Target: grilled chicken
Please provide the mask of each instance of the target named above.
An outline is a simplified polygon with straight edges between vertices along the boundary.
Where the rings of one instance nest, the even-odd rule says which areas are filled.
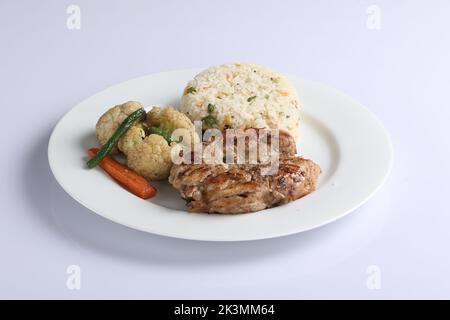
[[[263,169],[267,169],[270,163],[244,164],[208,164],[204,163],[196,164],[186,164],[174,165],[171,170],[169,181],[180,193],[187,202],[188,207],[194,212],[219,213],[228,214],[252,212],[291,202],[312,192],[316,189],[317,178],[321,171],[320,167],[312,161],[295,155],[296,151],[295,140],[286,132],[280,131],[279,140],[279,166],[273,175],[265,175]],[[271,144],[270,139],[266,143]]]
[[[274,175],[261,175],[262,165],[244,165],[228,164],[220,165],[198,164],[183,164],[173,166],[169,179],[171,184],[180,191],[182,197],[187,200],[188,207],[194,212],[221,213],[241,213],[257,211],[293,201],[310,193],[316,189],[317,178],[321,171],[319,166],[312,161],[297,156],[280,158],[278,172]]]

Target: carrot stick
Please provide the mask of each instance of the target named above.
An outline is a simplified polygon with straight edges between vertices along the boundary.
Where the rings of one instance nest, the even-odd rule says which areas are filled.
[[[129,169],[115,160],[109,156],[106,156],[98,165],[115,180],[125,188],[137,196],[141,198],[146,199],[153,197],[156,193],[156,189],[143,177],[139,175],[135,172]],[[97,148],[92,148],[88,150],[88,154],[91,158],[100,150]]]

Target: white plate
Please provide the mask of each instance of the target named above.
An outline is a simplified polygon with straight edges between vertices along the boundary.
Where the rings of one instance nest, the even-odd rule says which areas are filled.
[[[141,101],[145,105],[177,105],[185,83],[201,70],[184,70],[155,74],[135,79],[116,85],[90,97],[73,108],[59,121],[50,138],[48,152],[50,167],[56,179],[65,191],[81,204],[99,215],[132,228],[157,234],[188,239],[219,241],[232,241],[271,238],[300,232],[320,226],[342,217],[367,201],[384,182],[390,170],[393,156],[392,146],[388,134],[378,120],[366,108],[335,90],[315,82],[290,77],[300,93],[303,116],[300,132],[299,153],[319,164],[323,172],[320,176],[317,190],[312,194],[286,205],[254,213],[235,215],[225,215],[188,213],[180,196],[168,183],[157,183],[158,195],[153,199],[145,201],[124,190],[99,169],[89,170],[85,167],[86,149],[96,145],[94,126],[99,116],[111,106],[129,100]]]

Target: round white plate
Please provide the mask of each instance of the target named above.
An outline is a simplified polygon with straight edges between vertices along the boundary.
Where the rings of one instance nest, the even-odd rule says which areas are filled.
[[[318,188],[314,193],[286,205],[249,214],[227,215],[189,213],[177,191],[166,182],[154,183],[158,190],[157,196],[150,200],[142,200],[123,189],[100,169],[88,170],[85,164],[87,148],[97,146],[95,138],[95,124],[100,115],[111,106],[130,100],[141,101],[147,107],[154,105],[178,105],[184,86],[199,70],[183,70],[150,75],[124,82],[93,95],[73,108],[59,121],[50,138],[48,152],[50,167],[56,179],[65,191],[81,204],[99,215],[126,226],[151,233],[179,238],[216,241],[233,241],[271,238],[306,231],[333,221],[347,214],[368,200],[384,182],[391,168],[393,153],[389,136],[379,121],[363,106],[335,90],[318,83],[290,76],[300,95],[303,115],[298,146],[299,154],[311,159],[320,165],[323,171],[319,179]]]

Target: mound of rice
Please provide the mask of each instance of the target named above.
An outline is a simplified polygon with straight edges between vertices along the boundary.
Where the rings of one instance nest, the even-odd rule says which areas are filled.
[[[233,128],[277,128],[286,130],[296,137],[298,136],[298,129],[300,117],[300,106],[297,92],[289,80],[285,77],[261,66],[253,64],[241,64],[235,63],[212,67],[198,74],[189,82],[184,90],[181,102],[181,111],[187,115],[192,121],[203,120],[204,127]]]

